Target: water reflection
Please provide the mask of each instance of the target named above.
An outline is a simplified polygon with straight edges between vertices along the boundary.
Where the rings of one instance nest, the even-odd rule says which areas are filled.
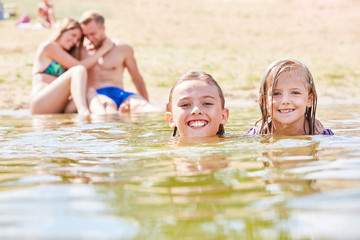
[[[310,162],[318,159],[317,154],[319,146],[319,142],[313,140],[311,136],[298,136],[290,138],[286,137],[271,137],[265,138],[262,142],[266,144],[263,155],[264,157],[263,161],[265,166],[270,168],[274,167],[282,169],[292,168],[299,164]]]
[[[161,114],[129,115],[118,117],[79,119],[77,115],[10,116],[0,115],[0,212],[0,237],[16,239],[79,239],[83,238],[102,239],[184,239],[188,238],[199,239],[207,238],[230,239],[327,239],[356,238],[360,233],[354,224],[359,221],[360,147],[360,110],[339,109],[341,115],[327,116],[337,111],[335,107],[319,113],[322,122],[335,131],[335,136],[270,137],[262,136],[247,136],[243,134],[257,118],[257,112],[244,110],[233,113],[225,131],[230,134],[220,138],[198,139],[171,138],[171,132]]]
[[[203,156],[195,157],[191,159],[186,158],[174,157],[174,163],[176,168],[175,171],[177,172],[178,176],[184,176],[200,174],[208,174],[215,170],[228,167],[229,163],[226,160],[226,155],[214,154],[215,155],[207,156]]]
[[[54,128],[57,126],[61,127],[72,126],[76,125],[78,126],[86,124],[95,123],[93,124],[100,123],[119,121],[125,121],[129,118],[124,117],[124,119],[117,115],[92,115],[88,117],[82,117],[75,114],[53,114],[51,115],[34,115],[31,117],[32,121],[32,127],[35,129],[41,129]]]

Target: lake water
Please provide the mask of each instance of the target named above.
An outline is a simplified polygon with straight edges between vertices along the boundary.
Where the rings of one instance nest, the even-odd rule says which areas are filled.
[[[55,115],[31,116],[26,113],[0,114],[0,239],[360,239],[360,105],[319,106],[318,116],[326,126],[335,132],[335,136],[308,136],[275,138],[260,136],[245,136],[245,132],[259,116],[259,111],[255,108],[232,110],[229,123],[224,127],[229,134],[222,138],[197,139],[184,141],[171,137],[172,131],[165,122],[163,113],[126,116],[119,118],[99,118],[86,121],[80,119],[75,115]]]

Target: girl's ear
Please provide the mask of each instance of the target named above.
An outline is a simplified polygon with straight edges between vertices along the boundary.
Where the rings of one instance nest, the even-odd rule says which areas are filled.
[[[175,128],[176,126],[176,124],[175,123],[171,112],[166,112],[165,114],[165,118],[167,122],[171,128]]]
[[[228,120],[229,116],[229,110],[230,109],[226,108],[222,110],[222,114],[221,123],[223,125],[225,125]]]
[[[306,106],[309,108],[313,106],[313,103],[314,95],[312,92],[310,95],[309,93],[307,104]]]

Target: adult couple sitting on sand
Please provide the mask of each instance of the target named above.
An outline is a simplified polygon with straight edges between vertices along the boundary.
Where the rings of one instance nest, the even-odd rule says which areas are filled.
[[[91,113],[96,114],[115,114],[121,112],[142,112],[159,110],[148,102],[148,95],[144,81],[139,72],[132,47],[126,44],[109,39],[105,33],[104,16],[94,12],[85,12],[79,22],[70,18],[63,19],[55,34],[50,40],[40,44],[37,50],[33,67],[33,83],[30,101],[30,109],[32,114],[77,113],[82,116],[87,116]],[[124,91],[123,74],[126,68],[129,73],[138,93],[138,94]]]

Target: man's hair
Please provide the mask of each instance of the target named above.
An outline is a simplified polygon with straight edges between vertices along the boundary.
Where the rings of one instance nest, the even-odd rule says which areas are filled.
[[[87,11],[83,13],[80,19],[80,23],[85,25],[92,21],[93,20],[99,25],[103,25],[105,24],[105,20],[103,16],[100,14],[96,12],[92,11]]]

